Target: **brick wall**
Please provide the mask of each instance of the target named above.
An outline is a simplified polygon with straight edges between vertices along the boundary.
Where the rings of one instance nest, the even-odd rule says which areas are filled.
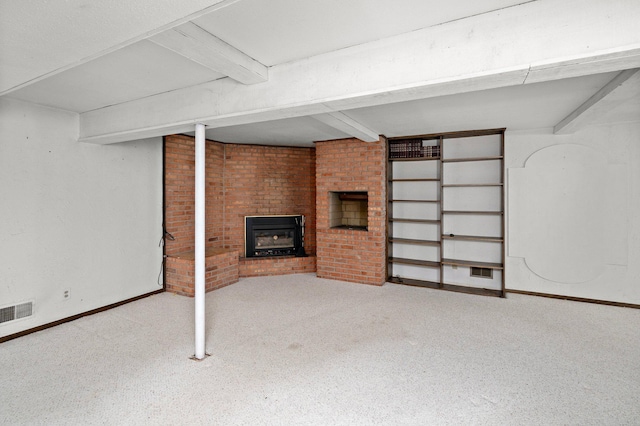
[[[251,258],[241,259],[239,266],[239,274],[241,277],[260,276],[278,275],[300,273],[312,273],[316,271],[316,256],[311,256],[300,258],[288,256],[283,256],[264,259],[259,259]]]
[[[270,275],[305,272],[315,272],[315,259],[295,258],[244,259],[244,216],[257,215],[303,214],[306,220],[305,248],[308,254],[315,255],[315,148],[274,147],[227,144],[211,141],[206,141],[206,248],[224,248],[237,251],[241,257],[240,276]],[[166,252],[168,256],[184,256],[185,252],[194,251],[194,137],[180,135],[165,137],[165,172],[166,228],[175,238],[174,242],[167,239]],[[180,288],[179,293],[189,294],[183,287],[184,274],[167,274],[167,289]],[[168,261],[167,271],[175,266],[186,270],[190,267],[187,262]]]
[[[315,254],[315,148],[274,147],[264,146],[226,144],[225,149],[224,183],[225,187],[225,222],[224,243],[225,247],[238,250],[244,258],[244,217],[258,215],[305,215],[306,221],[305,249],[308,254]]]
[[[237,251],[218,248],[211,248],[206,250],[205,255],[205,293],[234,283],[239,280],[239,259]],[[166,290],[180,295],[191,296],[195,296],[195,281],[194,276],[195,272],[194,251],[188,251],[188,252],[175,254],[167,258],[166,267],[166,273],[167,281]]]
[[[194,250],[194,225],[195,157],[195,141],[193,137],[179,135],[165,136],[165,226],[168,232],[172,234],[175,240],[166,239],[166,255],[172,255]],[[206,247],[223,247],[223,208],[224,204],[223,183],[224,145],[217,142],[207,141],[205,151],[206,158],[205,175],[206,211],[205,218],[206,222],[205,229]]]
[[[367,284],[382,285],[386,280],[386,155],[385,142],[366,143],[356,139],[316,142],[316,217],[317,273],[318,277],[342,280]],[[329,221],[330,191],[368,191],[368,231],[341,229],[331,229]]]

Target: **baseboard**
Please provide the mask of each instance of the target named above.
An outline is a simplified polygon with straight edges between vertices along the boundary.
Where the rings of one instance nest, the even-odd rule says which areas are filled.
[[[634,304],[619,302],[608,301],[604,300],[584,298],[568,296],[534,292],[527,291],[515,290],[506,289],[505,292],[508,293],[528,295],[573,301],[589,303],[605,305],[620,307],[625,307],[629,308],[640,309],[640,304]]]
[[[149,296],[165,292],[164,288],[155,291],[141,295],[105,306],[98,308],[49,323],[2,337],[0,337],[0,343],[3,343],[7,341],[33,333],[49,328],[65,323],[73,321],[80,318],[98,313],[132,302],[145,298]]]

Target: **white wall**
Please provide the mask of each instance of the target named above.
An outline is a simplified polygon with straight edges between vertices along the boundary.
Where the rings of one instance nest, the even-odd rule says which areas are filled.
[[[505,164],[507,169],[507,230],[506,287],[510,289],[626,303],[640,304],[640,122],[590,127],[571,135],[553,135],[551,129],[535,130],[523,132],[506,132]]]
[[[162,143],[160,138],[104,146],[78,143],[78,114],[0,98],[0,307],[31,301],[35,304],[33,316],[0,324],[0,336],[5,336],[159,289],[157,281],[162,259],[162,250],[158,245],[162,232]],[[68,299],[63,298],[64,290],[71,292]]]

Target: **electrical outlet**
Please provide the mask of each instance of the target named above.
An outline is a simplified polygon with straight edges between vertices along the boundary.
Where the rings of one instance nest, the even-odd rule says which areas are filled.
[[[63,293],[63,298],[64,300],[68,300],[70,297],[70,291],[69,289],[65,289]]]

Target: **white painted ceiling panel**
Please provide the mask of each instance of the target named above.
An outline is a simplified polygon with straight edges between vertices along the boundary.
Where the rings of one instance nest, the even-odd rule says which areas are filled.
[[[1,0],[0,5],[0,93],[41,77],[79,64],[104,52],[123,46],[189,18],[237,0],[95,0]]]
[[[424,134],[439,132],[506,127],[512,130],[552,127],[578,107],[614,77],[618,73],[614,72],[569,79],[466,93],[454,95],[345,111],[348,115],[364,124],[373,123],[388,137]]]
[[[11,93],[8,97],[77,112],[84,112],[148,96],[221,78],[225,76],[170,51],[151,42],[144,40],[114,52]]]
[[[458,19],[524,3],[527,0],[485,0],[481,1],[449,0],[445,4],[439,0],[242,0],[213,13],[197,18],[193,22],[265,65],[270,66],[308,57],[404,33]]]
[[[257,144],[264,145],[289,146],[313,146],[313,142],[343,138],[350,136],[323,123],[310,117],[298,117],[250,124],[217,128],[206,129],[206,139],[230,143]]]
[[[640,72],[635,72],[637,73],[621,86],[613,93],[597,104],[597,112],[591,124],[597,125],[606,124],[630,122],[640,122]]]

